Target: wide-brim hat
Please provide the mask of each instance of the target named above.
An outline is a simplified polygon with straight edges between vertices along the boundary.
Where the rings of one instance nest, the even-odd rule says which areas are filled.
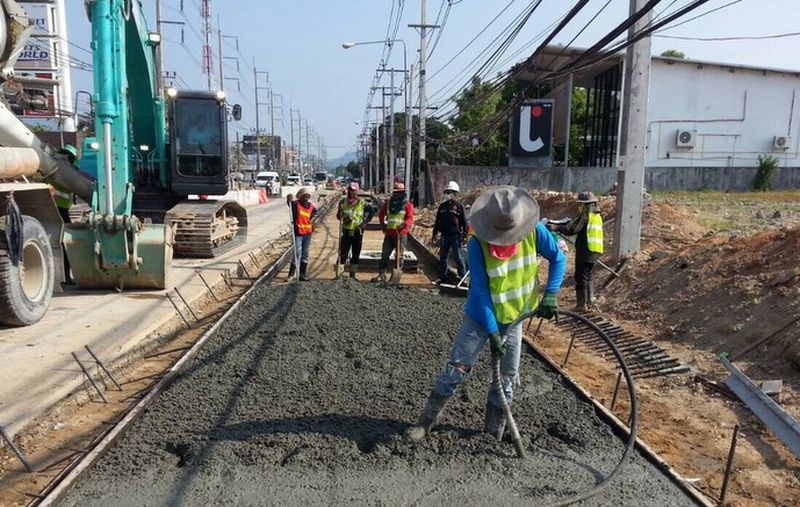
[[[311,196],[311,193],[309,189],[307,188],[301,188],[297,193],[296,195],[298,199],[305,195],[307,195]]]
[[[393,185],[393,192],[405,192],[405,184],[402,182],[395,182]]]
[[[576,202],[581,203],[597,203],[598,201],[597,197],[591,192],[580,192],[577,197]]]
[[[523,189],[511,186],[492,187],[480,195],[475,201],[471,209],[471,224],[477,237],[486,242],[501,246],[506,246],[516,244],[533,232],[539,219],[539,208],[538,204],[532,195]]]

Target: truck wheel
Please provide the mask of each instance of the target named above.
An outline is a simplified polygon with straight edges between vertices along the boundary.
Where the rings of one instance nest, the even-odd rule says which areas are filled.
[[[39,221],[29,216],[23,216],[23,230],[24,240],[22,261],[15,266],[9,258],[5,235],[0,233],[0,322],[14,326],[24,326],[36,323],[44,316],[52,296],[55,276],[53,254],[45,231]]]

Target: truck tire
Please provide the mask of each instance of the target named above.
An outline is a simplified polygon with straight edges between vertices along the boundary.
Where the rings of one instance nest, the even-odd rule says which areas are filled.
[[[45,230],[39,221],[32,217],[23,215],[23,235],[24,239],[22,260],[16,267],[9,258],[5,235],[0,232],[0,323],[13,326],[27,326],[38,322],[46,312],[52,296],[55,277],[54,261],[52,251]]]

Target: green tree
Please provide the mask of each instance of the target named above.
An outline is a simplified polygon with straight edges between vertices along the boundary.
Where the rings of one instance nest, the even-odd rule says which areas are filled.
[[[681,51],[673,49],[668,49],[661,53],[660,56],[673,58],[684,59],[687,57],[686,54]]]

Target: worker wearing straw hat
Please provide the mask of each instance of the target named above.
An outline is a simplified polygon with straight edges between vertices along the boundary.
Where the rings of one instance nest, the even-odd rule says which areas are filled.
[[[566,258],[545,226],[539,222],[539,209],[536,200],[524,189],[503,185],[484,192],[473,204],[470,219],[474,232],[468,241],[467,254],[471,272],[471,280],[462,324],[456,336],[448,359],[435,382],[418,423],[407,431],[407,436],[413,440],[419,440],[429,434],[448,399],[452,397],[459,385],[471,376],[477,357],[488,340],[493,353],[501,355],[501,382],[506,399],[511,402],[520,359],[522,327],[520,323],[509,330],[509,325],[523,314],[537,308],[542,318],[553,318],[557,312],[557,298],[566,266]],[[501,439],[505,426],[505,418],[497,391],[490,388],[487,398],[484,429],[497,438]],[[548,260],[548,279],[541,298],[537,278],[538,254]]]

